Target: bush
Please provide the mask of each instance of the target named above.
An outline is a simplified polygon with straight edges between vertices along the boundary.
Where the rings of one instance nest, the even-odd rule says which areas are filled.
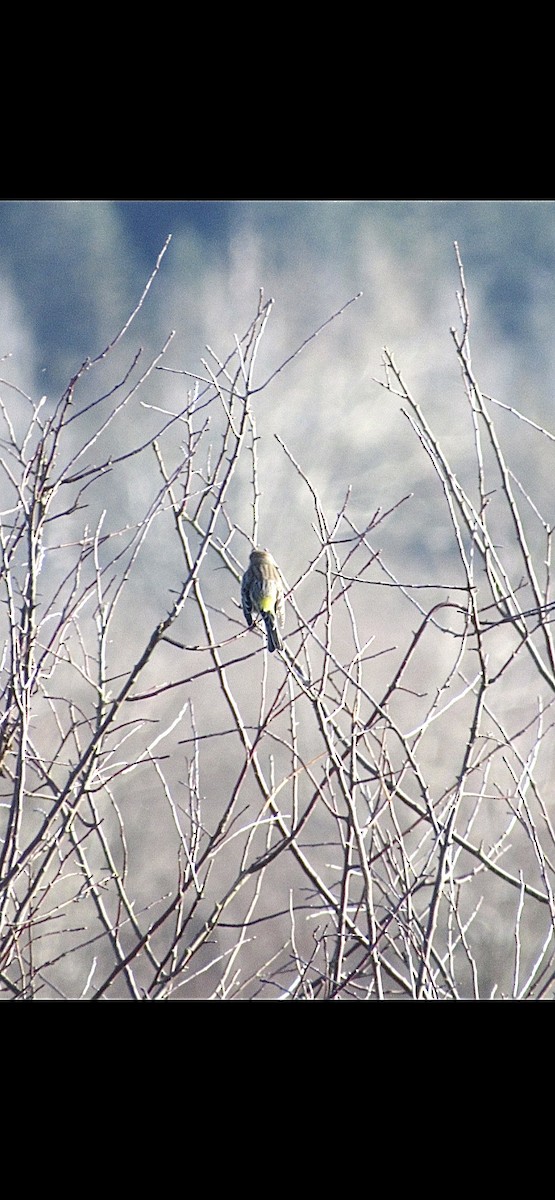
[[[1,734],[0,985],[5,999],[429,999],[553,997],[555,909],[552,890],[555,837],[549,809],[555,664],[551,631],[551,517],[541,515],[530,483],[519,481],[503,445],[535,437],[550,451],[554,437],[519,411],[483,394],[473,372],[469,346],[469,311],[460,259],[460,329],[451,331],[465,405],[456,416],[460,461],[451,461],[389,351],[385,351],[382,386],[400,405],[437,478],[438,488],[417,520],[424,538],[448,531],[444,581],[400,577],[374,539],[415,503],[402,489],[394,508],[353,519],[348,488],[338,512],[326,513],[313,481],[280,436],[276,438],[275,474],[284,507],[291,496],[290,538],[304,540],[298,497],[312,508],[313,544],[300,577],[288,580],[284,653],[268,656],[262,629],[247,630],[240,607],[240,583],[251,546],[259,541],[261,495],[255,414],[260,397],[319,330],[262,382],[256,377],[257,357],[273,305],[261,295],[251,325],[224,358],[210,352],[200,376],[178,375],[179,403],[152,401],[167,345],[145,366],[137,355],[116,375],[126,336],[152,282],[126,325],[99,356],[83,364],[55,406],[7,387],[1,403],[3,641]]]

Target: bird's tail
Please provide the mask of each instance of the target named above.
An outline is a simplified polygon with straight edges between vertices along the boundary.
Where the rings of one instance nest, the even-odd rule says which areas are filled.
[[[283,651],[283,645],[281,637],[277,628],[276,621],[274,614],[270,612],[262,613],[266,628],[268,640],[268,649],[270,653],[276,650]]]

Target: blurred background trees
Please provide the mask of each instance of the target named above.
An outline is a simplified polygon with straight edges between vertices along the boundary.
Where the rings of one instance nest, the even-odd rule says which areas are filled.
[[[91,202],[0,206],[3,381],[0,390],[2,670],[0,812],[0,993],[4,998],[359,999],[553,998],[554,965],[552,704],[555,670],[551,633],[552,425],[550,421],[553,205],[317,204],[134,205]],[[253,542],[272,549],[288,587],[285,654],[268,657],[261,632],[244,629],[239,582]]]

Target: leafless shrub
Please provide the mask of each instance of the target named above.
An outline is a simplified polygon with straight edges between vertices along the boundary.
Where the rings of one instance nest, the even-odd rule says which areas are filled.
[[[3,384],[1,525],[3,641],[1,727],[0,984],[4,998],[429,999],[554,997],[554,840],[551,792],[555,667],[551,623],[551,516],[539,513],[532,482],[517,478],[497,428],[500,412],[550,450],[555,437],[514,409],[483,394],[471,366],[467,291],[460,259],[460,328],[451,332],[460,368],[472,457],[452,464],[388,350],[381,387],[397,398],[437,477],[437,496],[427,519],[451,529],[444,580],[397,578],[375,537],[386,538],[389,513],[374,511],[362,527],[350,516],[349,491],[337,513],[326,513],[306,470],[278,435],[275,450],[283,489],[300,483],[312,510],[314,545],[299,579],[287,580],[286,650],[269,658],[260,630],[246,631],[239,605],[240,578],[258,534],[263,492],[258,478],[256,399],[271,381],[256,378],[257,354],[272,310],[261,294],[251,325],[223,360],[210,350],[199,375],[176,379],[186,393],[177,411],[151,403],[148,390],[171,339],[144,368],[140,356],[91,396],[90,380],[115,362],[135,314],[101,355],[81,367],[58,403],[38,402]],[[391,629],[373,628],[373,596],[390,596]],[[412,504],[401,477],[397,512]],[[309,348],[310,338],[278,368]]]

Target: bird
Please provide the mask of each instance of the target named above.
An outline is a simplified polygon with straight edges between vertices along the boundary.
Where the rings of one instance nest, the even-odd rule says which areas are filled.
[[[267,549],[256,548],[251,551],[249,565],[242,578],[241,599],[244,616],[250,628],[253,624],[253,613],[262,617],[266,628],[269,653],[283,649],[283,644],[277,625],[283,626],[285,618],[284,587],[280,571],[273,557]]]

